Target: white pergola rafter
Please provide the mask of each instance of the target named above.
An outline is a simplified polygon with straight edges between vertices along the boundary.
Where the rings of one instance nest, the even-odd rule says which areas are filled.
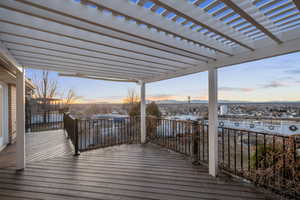
[[[145,65],[133,63],[122,62],[110,60],[105,60],[103,59],[90,56],[84,56],[79,54],[68,52],[68,53],[61,51],[52,50],[46,49],[36,48],[28,46],[24,46],[13,44],[7,43],[6,45],[10,48],[10,52],[14,55],[15,54],[20,55],[41,56],[45,56],[55,58],[59,58],[66,59],[74,61],[79,61],[96,64],[102,64],[114,66],[122,66],[126,68],[133,69],[143,70],[147,71],[149,68],[154,71],[159,71],[162,73],[168,71],[175,71],[174,69],[170,68],[165,68],[157,67],[149,65]]]
[[[124,73],[114,73],[104,72],[100,70],[97,71],[93,70],[84,69],[76,66],[66,66],[60,67],[60,65],[56,64],[46,64],[30,62],[22,62],[22,66],[26,68],[39,69],[52,71],[63,72],[78,73],[83,75],[94,76],[98,76],[112,78],[120,78],[125,80],[129,79],[134,80],[138,80],[142,78],[141,76],[127,75],[122,74]]]
[[[48,61],[55,60],[64,63],[64,62],[73,64],[74,63],[83,65],[96,67],[98,68],[101,66],[105,66],[108,68],[122,70],[127,69],[125,70],[131,71],[144,72],[151,73],[153,72],[162,73],[170,70],[167,69],[152,69],[154,68],[149,69],[141,67],[134,67],[131,65],[127,65],[123,63],[122,64],[114,63],[107,63],[99,61],[94,62],[90,60],[80,59],[79,60],[77,56],[71,58],[69,57],[64,57],[58,54],[59,55],[53,55],[45,54],[37,52],[38,53],[22,51],[14,50],[11,49],[10,51],[12,55],[16,58],[20,57],[25,58],[41,59],[46,60],[50,60]]]
[[[94,70],[96,71],[99,70],[114,72],[117,72],[121,70],[124,70],[124,66],[123,68],[117,67],[112,67],[107,65],[103,65],[97,64],[99,65],[95,65],[88,63],[76,62],[68,60],[68,61],[60,59],[49,58],[41,57],[34,57],[22,56],[13,54],[13,56],[21,62],[24,61],[30,62],[47,63],[51,63],[56,64],[60,66],[68,65],[75,66],[84,66],[85,69]],[[145,74],[145,72],[154,76],[154,75],[158,75],[160,72],[149,71],[145,70],[133,70],[127,69],[125,74],[135,74],[137,75],[141,74]]]
[[[204,28],[225,38],[231,41],[236,43],[241,46],[245,48],[253,51],[255,47],[248,41],[247,40],[246,36],[243,35],[232,28],[224,24],[210,15],[202,9],[192,4],[188,4],[185,0],[179,0],[175,1],[171,0],[163,0],[165,1],[157,0],[153,0],[153,2],[183,17],[187,20],[192,22],[203,27]]]
[[[264,39],[261,41],[257,41],[256,44],[259,48],[255,51],[242,52],[234,56],[230,57],[225,57],[220,61],[212,62],[207,64],[203,64],[197,69],[192,69],[178,70],[174,73],[163,74],[163,75],[150,78],[149,80],[146,80],[146,82],[153,82],[168,79],[179,77],[185,75],[206,71],[212,68],[219,68],[239,64],[258,60],[286,54],[300,51],[300,28],[293,31],[287,32],[282,34],[283,43],[279,45],[276,43],[272,42],[268,39]]]
[[[259,12],[258,13],[258,8],[257,8],[252,4],[251,0],[219,0],[225,4],[249,22],[254,26],[273,40],[280,44],[282,41],[274,34],[265,27],[265,26],[269,26],[269,29],[273,28],[271,29],[277,28],[277,32],[278,31],[278,27],[274,27],[276,26],[263,14]]]
[[[4,44],[0,41],[0,60],[5,63],[7,63],[7,67],[9,67],[13,70],[11,71],[16,71],[21,69],[19,64],[15,58],[13,57]]]
[[[1,16],[0,22],[5,22],[0,25],[8,29],[9,24],[19,28],[18,31],[22,32],[22,28],[27,30],[23,32],[28,32],[30,28],[33,31],[38,31],[48,35],[48,37],[57,39],[60,38],[66,41],[76,40],[77,43],[97,46],[102,49],[103,52],[110,52],[114,54],[127,55],[138,58],[142,58],[150,60],[167,61],[191,64],[196,63],[196,60],[185,57],[172,54],[158,50],[152,49],[127,42],[125,42],[105,36],[100,36],[96,34],[90,32],[84,31],[79,30],[72,27],[65,26],[54,22],[50,22],[46,20],[29,16],[24,14],[16,13],[12,11],[0,8],[0,18]],[[35,21],[35,24],[30,22]]]
[[[0,7],[11,9],[23,13],[33,16],[38,17],[73,27],[79,29],[95,33],[101,36],[105,35],[106,36],[128,42],[175,54],[196,59],[215,59],[214,53],[199,47],[190,45],[185,42],[180,41],[164,34],[147,30],[147,29],[138,27],[138,25],[134,23],[130,23],[123,20],[118,19],[114,16],[110,15],[106,15],[97,10],[91,10],[86,6],[76,4],[78,3],[62,4],[60,0],[44,1],[29,1],[4,1],[0,2]],[[78,11],[82,14],[78,16]]]
[[[49,43],[45,43],[41,42],[41,43],[36,42],[33,44],[30,42],[17,43],[12,41],[7,41],[9,40],[3,41],[8,48],[17,51],[22,51],[29,52],[34,54],[38,53],[51,54],[51,55],[56,54],[64,55],[68,57],[72,57],[76,56],[97,61],[101,60],[102,61],[106,62],[106,61],[115,63],[128,64],[134,66],[140,66],[141,68],[150,69],[154,68],[155,69],[160,69],[164,70],[171,71],[175,69],[180,69],[181,67],[170,66],[152,62],[148,62],[140,60],[131,59],[103,54],[97,52],[85,50],[75,48],[56,45]]]
[[[82,75],[79,73],[59,73],[58,75],[63,77],[67,77],[82,78],[87,79],[102,80],[106,81],[121,82],[127,82],[138,83],[138,81],[136,80],[132,80],[116,78],[108,78],[92,75]]]
[[[107,9],[120,14],[124,16],[135,20],[140,23],[156,28],[157,30],[172,34],[188,41],[192,41],[193,42],[227,55],[231,55],[232,48],[223,44],[222,44],[215,40],[204,36],[203,35],[191,30],[188,28],[175,23],[165,18],[137,5],[131,3],[125,0],[104,1],[98,0],[86,0],[86,1],[98,6],[101,8]]]

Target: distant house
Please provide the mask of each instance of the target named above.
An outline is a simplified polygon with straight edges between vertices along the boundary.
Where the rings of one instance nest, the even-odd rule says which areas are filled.
[[[4,149],[4,147],[8,144],[14,143],[16,136],[16,76],[15,72],[5,67],[0,62],[0,151]],[[33,84],[30,80],[26,80],[26,98],[28,98],[32,95],[34,88],[35,88]]]

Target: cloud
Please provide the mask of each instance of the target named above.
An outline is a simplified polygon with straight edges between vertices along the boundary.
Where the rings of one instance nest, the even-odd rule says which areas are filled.
[[[261,87],[264,88],[274,88],[285,87],[289,85],[289,84],[283,82],[275,81],[271,81],[271,82],[266,84]]]
[[[286,72],[290,74],[300,74],[300,69],[296,69],[292,70],[287,70]]]
[[[90,104],[97,103],[122,103],[122,101],[123,97],[121,96],[106,96],[106,97],[90,98],[83,98],[79,99],[77,103],[86,103]]]
[[[154,101],[171,100],[176,100],[180,98],[180,97],[174,95],[166,94],[155,94],[157,95],[154,95],[147,97],[147,100]]]
[[[245,88],[231,87],[220,87],[219,90],[222,91],[230,91],[245,92],[251,92],[255,90],[254,88]]]

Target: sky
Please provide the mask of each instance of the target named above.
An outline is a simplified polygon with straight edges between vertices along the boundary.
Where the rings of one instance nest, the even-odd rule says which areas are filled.
[[[261,60],[222,68],[218,69],[218,98],[221,100],[261,102],[274,101],[300,101],[300,52],[286,55]],[[58,89],[60,94],[66,93],[69,89],[73,89],[80,98],[79,103],[98,103],[102,102],[113,103],[122,103],[123,99],[127,96],[128,90],[135,90],[139,95],[139,86],[134,83],[124,83],[87,79],[67,77],[59,77],[56,72],[50,72],[50,78],[58,81]],[[186,101],[189,95],[192,100],[207,100],[208,92],[208,72],[202,72],[195,74],[152,83],[146,84],[146,96],[147,100],[175,100]],[[26,69],[26,77],[36,80],[41,74],[41,70]]]

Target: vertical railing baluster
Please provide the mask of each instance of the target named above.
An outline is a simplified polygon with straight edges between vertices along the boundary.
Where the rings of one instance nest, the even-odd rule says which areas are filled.
[[[240,139],[241,151],[241,156],[240,160],[241,158],[241,164],[240,162],[241,166],[241,173],[244,174],[243,163],[243,134],[244,134],[242,130],[241,133]]]
[[[112,134],[112,121],[110,118],[108,121],[109,130],[108,128],[109,132],[109,138],[108,136],[109,142],[109,146],[112,146],[113,142],[113,141],[112,137],[113,139]]]
[[[256,145],[255,152],[255,156],[256,166],[255,166],[257,171],[258,167],[258,133],[255,133],[255,147]]]
[[[85,118],[84,123],[85,128],[84,133],[84,149],[88,148],[87,147],[86,134],[87,136],[87,127],[86,123],[87,125],[87,121]]]
[[[267,157],[266,159],[267,154],[266,145],[266,134],[263,134],[263,153],[264,151],[263,156],[264,157],[263,164],[264,165],[263,168],[266,169],[267,168],[266,163],[266,161]]]
[[[164,146],[166,146],[167,142],[166,143],[167,137],[166,138],[167,133],[167,122],[168,121],[164,120]]]
[[[79,142],[78,138],[79,140],[78,135],[78,119],[76,119],[74,120],[75,124],[75,128],[74,126],[75,132],[74,130],[75,138],[75,156],[78,156],[79,154]]]
[[[250,164],[251,166],[250,159],[250,135],[249,131],[247,132],[248,138],[248,171],[250,174],[250,166],[251,168]]]
[[[225,154],[225,150],[224,135],[224,129],[222,126],[222,133],[221,131],[222,135],[222,165],[224,169],[225,165],[224,167],[225,164],[225,160],[224,162]]]
[[[234,133],[234,173],[237,174],[237,159],[236,154],[237,156],[237,148],[236,135],[236,131],[234,130],[233,129]]]
[[[202,149],[203,147],[202,152],[202,160],[205,161],[205,125],[203,126],[202,141],[203,144]]]
[[[285,142],[285,138],[283,135],[282,140],[283,140],[282,142],[283,148],[282,153],[283,151],[283,186],[285,189],[286,185],[286,158],[285,154],[286,150]]]
[[[180,143],[181,148],[180,152],[183,153],[184,151],[184,128],[183,123],[184,122],[180,121],[181,127],[181,145]]]
[[[273,184],[277,183],[276,182],[275,171],[276,173],[275,160],[275,146],[276,140],[275,139],[275,135],[273,135],[273,137],[272,144],[273,142],[272,146],[272,150],[273,154],[272,157],[273,171],[273,177],[274,175],[273,180]]]
[[[206,134],[207,132],[206,137],[207,145],[206,152],[207,158],[206,156],[208,162],[209,156],[209,136],[208,125],[206,128]]]
[[[132,117],[128,116],[130,117],[126,118],[125,122],[125,126],[124,129],[126,133],[125,135],[126,135],[125,141],[127,142],[125,143],[129,143],[135,141],[135,131],[131,131],[133,128],[133,130],[136,128],[132,127],[132,129],[130,125],[132,121]]]
[[[96,122],[96,145],[99,146],[99,119],[97,119]]]
[[[201,139],[200,141],[201,129],[202,125],[198,124],[197,128],[198,130],[197,138],[198,142],[198,153],[197,155],[199,162],[201,158],[200,159],[201,147]]]
[[[231,169],[231,151],[230,136],[231,130],[229,129],[227,129],[227,133],[228,141],[227,140],[228,144],[228,169]]]

